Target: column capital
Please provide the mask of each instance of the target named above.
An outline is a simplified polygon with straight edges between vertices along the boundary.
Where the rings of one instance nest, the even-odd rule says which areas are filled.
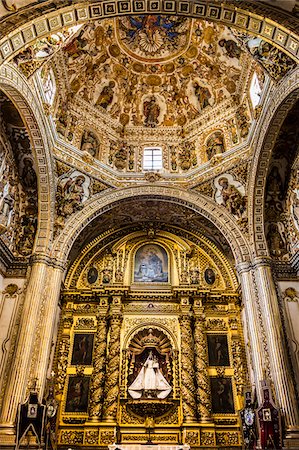
[[[271,267],[272,263],[272,258],[265,256],[261,257],[255,257],[252,262],[252,264],[255,269],[261,267]]]
[[[53,258],[48,255],[44,253],[38,253],[40,254],[35,254],[31,255],[30,260],[30,264],[31,266],[35,264],[44,264],[51,267],[59,269],[62,271],[66,270],[65,269],[65,263],[55,258]]]
[[[252,268],[252,264],[250,262],[246,261],[242,262],[241,262],[236,265],[237,272],[241,275],[241,274],[249,272]]]

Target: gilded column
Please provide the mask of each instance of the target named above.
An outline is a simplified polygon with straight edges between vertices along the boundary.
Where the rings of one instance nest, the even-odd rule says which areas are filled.
[[[107,317],[106,319],[107,312],[108,300],[101,300],[101,307],[97,319],[97,328],[93,364],[93,369],[91,389],[91,395],[89,409],[89,415],[92,420],[100,420],[102,414],[103,398],[106,361],[107,341]]]
[[[299,437],[299,423],[298,408],[293,381],[291,375],[288,358],[286,353],[285,338],[283,332],[282,324],[277,295],[270,265],[271,260],[266,258],[256,258],[254,263],[256,282],[264,320],[268,345],[268,349],[270,356],[271,375],[274,383],[277,397],[279,404],[282,409],[287,430],[291,435],[294,431]]]
[[[255,294],[255,290],[252,275],[252,269],[250,264],[246,262],[238,264],[237,268],[240,278],[242,291],[242,295],[245,312],[248,337],[250,343],[251,357],[253,367],[254,383],[259,403],[262,400],[260,386],[260,382],[264,377],[264,373],[263,369],[264,365],[262,356],[264,352],[259,323]]]
[[[31,272],[30,270],[27,289],[25,295],[23,310],[21,316],[15,350],[9,378],[7,382],[7,387],[3,401],[1,416],[1,424],[12,424],[15,420],[17,408],[18,404],[25,399],[26,388],[29,376],[30,365],[35,337],[36,328],[38,323],[48,269],[49,259],[46,257],[35,257],[32,261]]]
[[[57,315],[61,284],[63,273],[63,266],[48,266],[47,277],[42,300],[41,311],[39,319],[39,323],[35,333],[35,340],[31,364],[30,379],[37,379],[40,401],[42,400],[44,392],[49,366],[49,360],[53,343],[53,336],[56,324],[58,319]]]
[[[211,400],[210,385],[207,365],[208,367],[207,345],[205,335],[205,318],[203,308],[194,304],[194,311],[196,315],[195,319],[194,336],[195,362],[195,374],[197,389],[197,410],[201,422],[207,422],[211,420]]]
[[[109,331],[108,361],[106,375],[104,391],[103,420],[109,422],[116,422],[117,418],[117,413],[120,377],[120,343],[121,327],[123,318],[121,312],[121,297],[114,297],[110,312]]]
[[[182,403],[184,422],[191,423],[196,421],[196,402],[195,398],[196,392],[194,381],[195,374],[194,367],[194,355],[192,329],[192,317],[187,299],[181,299],[186,302],[182,307],[182,314],[180,318],[181,340],[181,393]]]

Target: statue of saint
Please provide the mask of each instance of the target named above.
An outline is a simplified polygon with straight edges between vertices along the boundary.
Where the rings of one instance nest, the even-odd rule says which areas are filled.
[[[172,388],[163,375],[159,368],[159,363],[155,355],[150,350],[149,355],[136,378],[130,386],[129,385],[128,391],[132,398],[137,399],[142,397],[151,398],[157,398],[162,399],[166,398],[169,394],[171,392]]]

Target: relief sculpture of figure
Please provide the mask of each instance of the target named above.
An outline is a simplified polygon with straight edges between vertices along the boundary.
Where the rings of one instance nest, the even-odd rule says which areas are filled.
[[[222,187],[221,194],[224,205],[231,214],[235,215],[240,218],[245,210],[245,199],[236,187],[230,184],[227,178],[224,177],[219,180],[219,185]]]
[[[159,368],[159,363],[155,355],[150,350],[149,355],[136,378],[130,386],[129,385],[128,391],[132,398],[137,399],[142,397],[151,398],[157,398],[162,399],[166,398],[169,394],[171,392],[172,388],[163,375]]]
[[[95,106],[99,106],[107,110],[108,106],[111,105],[112,101],[113,101],[114,93],[113,88],[115,87],[115,83],[114,81],[110,81],[108,85],[103,87],[103,88],[101,92],[95,105]]]
[[[160,108],[158,104],[157,105],[156,100],[154,96],[152,96],[149,100],[145,101],[143,106],[143,110],[145,117],[145,126],[154,127],[158,124],[158,119],[160,112]]]

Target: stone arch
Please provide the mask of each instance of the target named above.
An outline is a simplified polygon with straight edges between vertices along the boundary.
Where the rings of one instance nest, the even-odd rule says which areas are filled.
[[[253,253],[257,256],[269,256],[264,230],[264,200],[266,181],[271,155],[281,127],[288,113],[292,107],[299,98],[299,68],[296,68],[280,83],[271,90],[267,104],[264,106],[263,113],[260,119],[260,129],[256,136],[253,146],[256,150],[251,165],[248,193],[248,209],[249,227],[252,231],[252,243]]]
[[[112,208],[115,202],[132,198],[147,198],[151,199],[155,198],[172,203],[180,204],[196,212],[212,222],[223,234],[229,243],[237,263],[250,260],[251,256],[248,242],[238,224],[236,220],[227,211],[224,207],[216,204],[213,200],[198,193],[188,191],[180,189],[161,186],[146,185],[142,187],[133,187],[127,188],[117,191],[112,190],[95,196],[85,204],[85,208],[72,216],[66,223],[65,227],[57,237],[53,245],[52,256],[63,264],[66,260],[73,243],[82,230],[93,220],[98,217],[106,211]]]
[[[32,146],[33,156],[37,167],[38,187],[38,227],[33,250],[34,253],[47,253],[52,237],[51,223],[54,212],[55,192],[55,187],[54,176],[50,151],[48,144],[42,116],[43,112],[25,78],[12,66],[8,65],[0,68],[0,88],[14,104],[19,112],[27,129]]]
[[[208,0],[203,0],[199,3],[182,0],[171,0],[167,2],[141,2],[137,5],[134,0],[113,0],[107,3],[99,2],[91,4],[87,1],[69,6],[68,2],[55,0],[48,5],[34,6],[27,6],[25,15],[24,8],[4,17],[4,23],[0,22],[2,33],[5,37],[0,40],[0,50],[4,61],[10,59],[30,44],[44,36],[87,21],[121,16],[129,14],[161,14],[185,16],[207,20],[229,26],[233,26],[244,32],[261,37],[286,53],[298,62],[298,44],[296,23],[291,15],[284,11],[271,8],[267,5],[253,4],[246,0],[241,3],[237,0],[211,4]],[[56,4],[55,12],[52,11],[53,3]],[[27,20],[29,16],[31,20],[29,27]],[[5,21],[8,16],[9,20]]]

